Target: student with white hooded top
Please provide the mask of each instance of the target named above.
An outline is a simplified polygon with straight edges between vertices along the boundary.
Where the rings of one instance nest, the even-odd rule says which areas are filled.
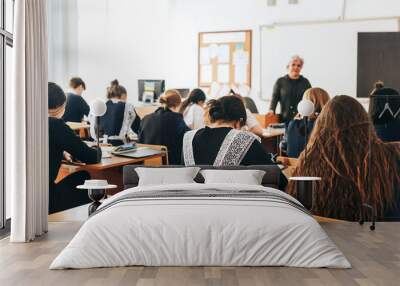
[[[183,116],[186,124],[190,129],[199,129],[205,127],[204,114],[204,109],[203,107],[206,100],[206,96],[204,92],[200,89],[196,88],[191,91],[188,98],[183,102],[180,108],[180,112]]]

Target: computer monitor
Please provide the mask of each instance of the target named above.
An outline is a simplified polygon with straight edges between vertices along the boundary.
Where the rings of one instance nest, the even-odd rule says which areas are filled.
[[[139,101],[153,103],[157,101],[157,100],[164,91],[165,89],[165,80],[138,80],[138,97]]]
[[[182,98],[184,98],[188,97],[190,90],[189,88],[178,88],[174,89],[177,90],[180,94]]]

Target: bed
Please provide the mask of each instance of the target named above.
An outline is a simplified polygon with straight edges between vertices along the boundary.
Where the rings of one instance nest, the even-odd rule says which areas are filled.
[[[330,239],[318,223],[298,201],[276,188],[279,184],[280,176],[276,166],[254,166],[238,168],[259,168],[267,171],[261,185],[201,183],[201,174],[195,178],[196,183],[144,186],[137,186],[138,178],[135,172],[136,165],[124,168],[124,184],[127,189],[104,201],[97,211],[86,221],[72,240],[50,265],[50,269],[109,267],[141,265],[148,266],[272,266],[350,268],[350,264],[343,254]],[[214,168],[208,166],[202,168]]]

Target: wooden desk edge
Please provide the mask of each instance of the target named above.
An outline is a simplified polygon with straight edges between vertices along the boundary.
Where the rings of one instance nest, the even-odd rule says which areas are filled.
[[[167,155],[165,151],[160,152],[162,153],[151,155],[151,156],[136,158],[132,158],[121,156],[115,156],[123,159],[127,159],[126,161],[122,161],[114,163],[105,163],[105,165],[99,165],[103,163],[92,164],[88,164],[83,166],[77,166],[79,167],[83,167],[87,170],[97,170],[95,171],[110,169],[108,168],[113,168],[126,165],[133,164],[145,161],[145,160],[149,160],[154,159],[160,157],[164,157]]]
[[[137,158],[131,158],[122,156],[118,156],[112,155],[114,156],[122,159],[126,159],[126,160],[113,163],[107,163],[109,162],[101,163],[103,162],[92,164],[81,164],[83,165],[71,164],[64,163],[60,166],[66,168],[81,169],[99,171],[126,165],[133,164],[147,160],[154,159],[160,157],[166,157],[167,155],[166,151],[161,151],[161,153],[149,156]]]

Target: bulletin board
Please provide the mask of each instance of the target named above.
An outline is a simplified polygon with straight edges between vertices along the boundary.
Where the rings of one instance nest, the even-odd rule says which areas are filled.
[[[252,52],[252,30],[242,30],[240,31],[206,32],[200,32],[198,41],[199,45],[198,56],[198,85],[206,91],[209,96],[214,97],[220,92],[222,87],[229,90],[240,85],[246,85],[251,88]]]

